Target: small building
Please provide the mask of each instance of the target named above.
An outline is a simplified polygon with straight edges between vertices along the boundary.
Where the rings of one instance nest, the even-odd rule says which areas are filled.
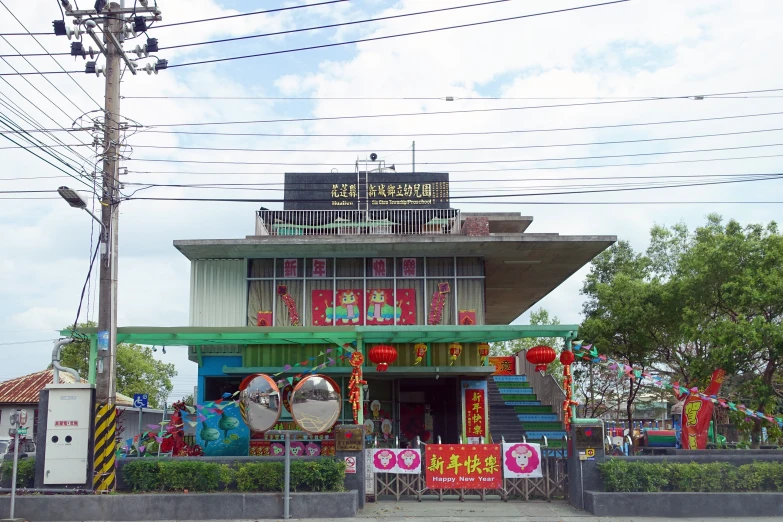
[[[487,343],[530,337],[563,337],[567,343],[577,338],[577,325],[527,326],[510,324],[616,240],[614,236],[563,236],[556,233],[528,233],[534,218],[514,213],[485,212],[467,213],[452,207],[448,173],[396,173],[376,163],[354,173],[285,174],[284,209],[261,209],[254,214],[252,234],[240,239],[180,239],[173,244],[191,263],[190,325],[170,328],[119,327],[117,342],[188,346],[190,360],[198,364],[198,404],[235,396],[245,378],[259,372],[293,384],[303,375],[318,373],[334,380],[344,402],[337,423],[363,423],[368,436],[404,443],[416,437],[451,443],[498,439],[502,433],[489,433],[489,394],[500,396],[492,378],[495,369],[479,351]],[[510,378],[501,393],[505,404],[541,404],[524,378]],[[364,355],[363,380],[357,405],[350,400],[349,385],[352,369],[344,356],[354,350]],[[397,356],[385,371],[371,361],[374,346],[388,346]],[[251,454],[267,454],[269,440],[262,432],[247,435]],[[484,389],[482,406],[469,415],[465,405],[466,389]],[[209,426],[199,411],[189,423],[213,437],[222,436],[220,425]],[[559,403],[545,417],[554,421],[543,428],[557,427],[562,414]],[[232,439],[225,438],[225,446],[212,442],[206,451],[234,451]],[[293,428],[292,415],[284,408],[279,427]],[[315,437],[314,444],[329,443],[329,433]],[[290,384],[281,391],[285,405]],[[95,347],[95,331],[88,332]],[[235,425],[233,416],[224,425]],[[508,413],[518,422],[513,408]]]

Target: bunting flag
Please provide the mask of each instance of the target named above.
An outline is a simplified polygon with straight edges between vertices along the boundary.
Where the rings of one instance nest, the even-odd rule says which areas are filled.
[[[573,349],[575,357],[586,361],[605,366],[610,370],[617,369],[618,377],[626,376],[632,380],[641,382],[647,380],[651,381],[651,386],[671,390],[679,398],[694,395],[730,410],[743,412],[746,416],[774,422],[783,427],[783,417],[773,417],[753,410],[741,404],[737,405],[724,398],[699,392],[697,386],[690,389],[680,386],[679,382],[669,382],[668,377],[653,374],[639,370],[635,370],[630,366],[604,355],[599,355],[598,350],[590,345],[575,345]]]

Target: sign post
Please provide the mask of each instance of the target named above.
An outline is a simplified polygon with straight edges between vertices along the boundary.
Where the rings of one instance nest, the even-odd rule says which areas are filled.
[[[14,437],[14,449],[12,475],[11,497],[10,506],[10,519],[13,521],[15,512],[15,502],[17,482],[18,453],[19,451],[19,428],[12,428]],[[17,427],[21,425],[20,421],[22,417],[21,412],[18,410],[13,412],[10,419],[12,427]]]
[[[283,435],[285,444],[284,471],[284,487],[283,498],[284,502],[283,507],[284,511],[283,516],[284,519],[290,519],[290,481],[291,459],[291,435],[301,435],[301,431],[293,430],[272,430],[265,433],[268,435]]]
[[[142,428],[143,424],[143,409],[148,407],[148,394],[134,394],[133,401],[134,407],[139,409],[138,424],[139,440],[141,441]],[[141,456],[140,453],[139,451],[139,456]]]

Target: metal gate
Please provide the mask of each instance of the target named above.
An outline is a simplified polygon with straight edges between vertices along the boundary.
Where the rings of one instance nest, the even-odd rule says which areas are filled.
[[[423,465],[420,474],[405,474],[375,473],[373,480],[373,491],[377,500],[399,500],[403,497],[414,498],[420,501],[425,497],[436,497],[441,501],[445,499],[456,499],[463,501],[468,497],[483,500],[541,500],[568,499],[567,454],[567,440],[563,439],[565,443],[562,448],[551,448],[547,445],[541,444],[543,478],[503,478],[503,487],[499,489],[431,489],[426,487],[425,470]],[[426,453],[428,444],[420,443],[422,454],[422,462],[426,462]]]

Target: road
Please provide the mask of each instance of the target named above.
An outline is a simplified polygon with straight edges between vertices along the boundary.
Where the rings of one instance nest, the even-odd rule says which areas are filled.
[[[426,500],[422,502],[410,501],[369,503],[358,518],[292,519],[293,522],[482,522],[668,522],[672,519],[654,516],[633,518],[625,517],[595,517],[587,513],[575,509],[563,502],[532,501],[528,502],[473,501],[459,502],[455,500],[440,502],[436,500]],[[727,522],[727,518],[689,518],[676,520],[690,522]],[[751,520],[769,522],[783,522],[783,517],[771,517]],[[219,521],[223,522],[256,522],[254,521]]]

